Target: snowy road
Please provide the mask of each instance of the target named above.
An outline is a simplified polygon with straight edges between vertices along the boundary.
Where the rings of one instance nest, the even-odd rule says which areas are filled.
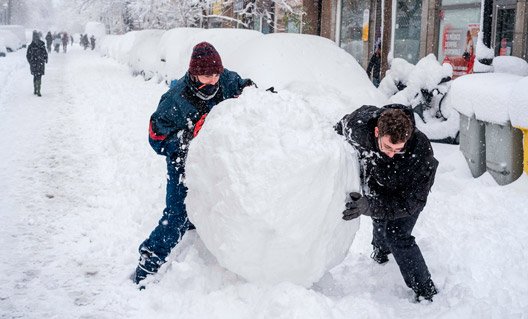
[[[32,81],[23,50],[0,60],[0,221],[0,318],[352,318],[526,318],[528,314],[528,243],[528,177],[524,175],[512,185],[498,187],[488,173],[478,179],[472,179],[457,146],[433,145],[440,164],[433,192],[414,232],[440,293],[433,303],[416,304],[411,302],[412,294],[405,286],[394,260],[383,266],[375,264],[369,259],[371,226],[367,218],[362,217],[362,226],[347,258],[310,289],[287,283],[274,286],[260,286],[247,282],[219,266],[194,233],[190,233],[173,253],[161,272],[162,281],[139,292],[128,279],[137,261],[136,248],[158,221],[164,202],[164,161],[148,147],[146,132],[148,120],[166,86],[131,77],[127,68],[97,54],[74,47],[68,54],[51,54],[43,82],[41,99],[32,95]]]

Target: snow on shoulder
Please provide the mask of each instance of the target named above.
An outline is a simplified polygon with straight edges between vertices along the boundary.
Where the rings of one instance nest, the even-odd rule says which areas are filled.
[[[329,122],[330,117],[295,93],[284,91],[274,94],[249,87],[239,98],[227,100],[216,106],[209,114],[201,131],[190,146],[186,168],[186,181],[188,192],[186,203],[189,216],[202,240],[221,265],[249,281],[272,284],[287,281],[308,287],[322,277],[324,272],[342,261],[346,255],[359,227],[359,219],[346,222],[341,217],[348,192],[359,190],[359,169],[353,149],[336,134]]]

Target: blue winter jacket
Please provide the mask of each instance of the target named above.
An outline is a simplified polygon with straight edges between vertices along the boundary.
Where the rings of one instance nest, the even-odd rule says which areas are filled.
[[[210,100],[206,101],[200,99],[194,95],[190,87],[190,77],[187,72],[183,78],[171,83],[171,88],[162,96],[156,111],[152,115],[150,119],[149,132],[149,143],[158,154],[166,156],[178,163],[183,164],[188,145],[193,136],[194,126],[202,116],[207,114],[215,105],[226,99],[232,98],[236,97],[242,93],[243,88],[252,82],[248,79],[243,79],[235,72],[224,69],[224,72],[220,75],[219,84],[220,88],[215,97]]]

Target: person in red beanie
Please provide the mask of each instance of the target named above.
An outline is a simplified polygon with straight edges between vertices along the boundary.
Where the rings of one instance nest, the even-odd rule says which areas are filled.
[[[184,182],[186,157],[189,144],[199,132],[207,115],[213,107],[224,100],[239,96],[245,87],[255,84],[249,79],[243,79],[235,72],[227,70],[223,66],[221,58],[214,46],[206,42],[202,42],[193,47],[188,71],[182,78],[172,83],[170,89],[162,96],[156,111],[151,116],[149,126],[149,142],[153,149],[160,155],[165,156],[167,165],[167,176],[166,207],[163,211],[163,215],[157,226],[150,235],[139,247],[140,260],[132,279],[142,290],[145,286],[143,280],[148,276],[156,273],[161,265],[166,262],[166,258],[188,229],[195,229],[188,219],[184,201],[187,193],[187,189]]]

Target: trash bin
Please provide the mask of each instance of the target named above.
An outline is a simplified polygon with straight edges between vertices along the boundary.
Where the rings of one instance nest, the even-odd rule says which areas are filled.
[[[490,123],[486,123],[485,135],[487,148],[486,153],[486,167],[488,171],[499,185],[505,185],[510,183],[517,179],[523,172],[523,157],[522,134],[521,130],[512,127],[511,124],[501,125]]]
[[[486,170],[486,149],[485,126],[484,122],[477,120],[474,115],[470,118],[460,113],[460,149],[463,154],[470,169],[472,176],[476,178],[482,175]]]

